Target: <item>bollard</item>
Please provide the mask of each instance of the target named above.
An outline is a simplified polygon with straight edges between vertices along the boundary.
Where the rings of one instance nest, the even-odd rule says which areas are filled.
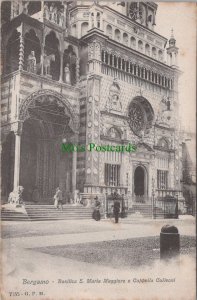
[[[178,232],[178,229],[174,226],[168,225],[166,225],[161,228],[160,239],[160,259],[169,259],[174,257],[179,256],[180,252],[180,236]]]

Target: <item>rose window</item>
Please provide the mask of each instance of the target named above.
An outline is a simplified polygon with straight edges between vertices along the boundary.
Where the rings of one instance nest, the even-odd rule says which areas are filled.
[[[143,133],[147,133],[148,131],[152,126],[152,124],[154,116],[153,110],[150,104],[145,98],[141,97],[136,97],[131,103],[129,107],[129,111],[128,115],[129,119],[128,118],[129,125],[134,134],[135,134],[142,137]]]

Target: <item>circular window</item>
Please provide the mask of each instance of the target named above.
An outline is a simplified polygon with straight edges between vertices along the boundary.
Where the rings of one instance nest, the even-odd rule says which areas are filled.
[[[154,118],[154,115],[153,110],[150,104],[145,98],[141,97],[137,97],[130,103],[128,115],[129,119],[129,124],[131,129],[134,133],[135,134],[142,137],[142,132],[147,133],[150,128],[152,127],[152,123]]]

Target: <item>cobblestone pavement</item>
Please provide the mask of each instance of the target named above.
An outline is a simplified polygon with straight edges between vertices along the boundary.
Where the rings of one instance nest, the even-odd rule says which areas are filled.
[[[21,222],[8,223],[4,222],[2,227],[3,235],[2,233],[3,241],[2,245],[3,253],[3,291],[5,299],[17,299],[13,297],[9,298],[9,292],[16,292],[20,293],[19,300],[34,299],[40,300],[49,299],[59,300],[76,299],[92,300],[100,298],[105,300],[112,299],[116,300],[120,299],[129,300],[133,300],[135,296],[140,300],[152,299],[157,296],[166,294],[169,297],[160,299],[179,299],[179,295],[185,300],[195,299],[194,295],[195,287],[194,281],[195,271],[195,266],[193,258],[189,256],[182,256],[179,264],[175,261],[168,264],[158,261],[151,267],[137,268],[125,270],[102,265],[80,261],[59,256],[39,252],[36,248],[42,247],[59,246],[91,242],[113,241],[118,241],[138,237],[159,236],[161,227],[166,224],[172,224],[177,226],[181,235],[186,235],[195,236],[195,220],[189,218],[184,220],[121,220],[120,224],[116,224],[111,220],[103,220],[99,222],[92,220],[73,221]],[[156,282],[158,278],[164,278],[175,280],[176,283],[170,282]],[[37,280],[49,281],[48,283],[35,285]],[[146,283],[138,282],[137,279],[147,279]]]

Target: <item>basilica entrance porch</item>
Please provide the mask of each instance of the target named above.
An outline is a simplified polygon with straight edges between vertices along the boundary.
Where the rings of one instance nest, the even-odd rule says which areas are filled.
[[[52,203],[55,189],[59,186],[63,193],[63,197],[65,201],[69,201],[71,194],[76,190],[76,152],[70,153],[66,153],[61,150],[62,139],[66,140],[71,143],[75,142],[76,136],[72,124],[72,116],[65,104],[53,95],[44,95],[44,91],[42,96],[37,97],[28,103],[24,103],[20,116],[23,121],[17,122],[14,131],[9,133],[2,147],[2,192],[5,200],[7,200],[10,192],[17,189],[18,186],[24,186],[23,199],[25,203],[41,203],[46,204]]]

